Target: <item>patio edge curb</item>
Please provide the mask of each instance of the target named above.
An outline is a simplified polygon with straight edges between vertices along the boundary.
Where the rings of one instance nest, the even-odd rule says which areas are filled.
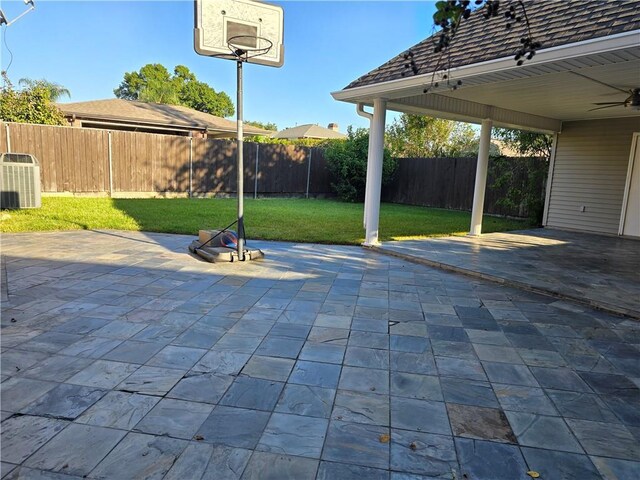
[[[640,312],[633,310],[615,307],[604,303],[587,300],[583,298],[531,285],[525,283],[507,279],[463,268],[448,264],[422,258],[388,249],[382,246],[366,246],[367,249],[415,263],[455,273],[492,282],[498,284],[516,288],[534,293],[540,294],[563,300],[567,300],[605,312],[640,320]]]

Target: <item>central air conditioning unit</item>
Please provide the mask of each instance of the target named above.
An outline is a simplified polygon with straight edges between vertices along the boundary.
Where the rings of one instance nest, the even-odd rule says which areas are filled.
[[[41,208],[40,164],[33,155],[20,153],[0,153],[0,208],[5,209]]]

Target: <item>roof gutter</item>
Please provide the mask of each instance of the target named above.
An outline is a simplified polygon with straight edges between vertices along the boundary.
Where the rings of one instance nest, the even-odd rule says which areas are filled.
[[[146,124],[134,122],[118,122],[105,120],[86,118],[81,118],[80,120],[88,125],[97,125],[107,127],[121,127],[144,128],[162,131],[182,131],[187,133],[197,128],[188,128],[178,125],[174,126],[159,124]],[[205,129],[199,127],[196,129],[204,131]]]
[[[211,133],[236,133],[235,128],[227,127],[219,127],[200,124],[175,124],[155,122],[146,120],[140,120],[133,118],[128,118],[106,115],[97,116],[91,115],[84,115],[81,113],[63,112],[65,116],[74,120],[86,121],[86,122],[108,126],[131,126],[146,127],[167,130],[191,131],[196,130]],[[246,130],[246,135],[263,135],[262,131],[257,131],[249,126]]]
[[[364,103],[360,102],[358,102],[356,110],[358,115],[365,118],[369,119],[371,121],[373,118],[373,114],[365,111],[364,108]]]
[[[527,62],[527,66],[532,66],[584,56],[631,48],[637,48],[640,29],[627,32],[553,47],[539,51],[532,61]],[[335,100],[352,102],[364,98],[373,98],[401,90],[421,87],[430,84],[433,74],[438,72],[429,72],[409,78],[404,78],[336,91],[331,93]],[[526,69],[515,64],[513,57],[509,56],[483,62],[451,68],[451,76],[461,79],[468,77],[491,73],[516,69]]]
[[[133,118],[126,118],[108,115],[88,115],[77,112],[66,111],[62,111],[67,118],[72,116],[77,120],[96,123],[100,122],[122,125],[126,124],[131,125],[137,124],[140,126],[149,126],[170,128],[174,130],[183,129],[187,130],[192,129],[206,130],[208,128],[212,128],[205,125],[199,125],[195,124],[191,125],[187,124],[175,124],[155,122],[151,121]]]

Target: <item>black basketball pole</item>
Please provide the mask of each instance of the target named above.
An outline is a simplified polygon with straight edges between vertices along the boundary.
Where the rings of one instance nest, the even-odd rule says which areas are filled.
[[[239,59],[237,62],[237,198],[237,213],[238,217],[237,221],[238,237],[237,246],[238,260],[244,261],[244,206],[244,195],[243,140],[243,62]]]

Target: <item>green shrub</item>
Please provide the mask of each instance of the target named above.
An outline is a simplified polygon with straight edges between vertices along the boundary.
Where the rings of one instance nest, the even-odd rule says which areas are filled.
[[[289,139],[277,138],[261,135],[256,136],[249,136],[244,138],[245,142],[251,142],[263,144],[290,145],[305,147],[323,147],[335,140],[308,138]]]
[[[14,89],[5,72],[2,75],[4,84],[0,90],[0,120],[7,122],[11,122],[54,125],[65,125],[64,116],[52,100],[52,87],[59,87],[55,84],[53,84],[43,81],[27,82],[25,87],[20,90]]]
[[[525,158],[513,159],[503,156],[492,157],[489,169],[493,181],[490,187],[504,191],[503,196],[497,201],[498,205],[514,212],[524,209],[532,225],[538,226],[542,224],[542,220],[544,208],[546,175],[548,170],[548,160],[539,158]]]
[[[325,157],[327,161],[328,167],[335,177],[335,181],[331,185],[341,200],[351,202],[363,202],[365,194],[369,135],[366,129],[360,129],[354,130],[349,126],[346,140],[330,142],[325,151]],[[390,181],[397,166],[396,160],[391,158],[389,151],[385,148],[384,152],[382,181],[383,185]]]

